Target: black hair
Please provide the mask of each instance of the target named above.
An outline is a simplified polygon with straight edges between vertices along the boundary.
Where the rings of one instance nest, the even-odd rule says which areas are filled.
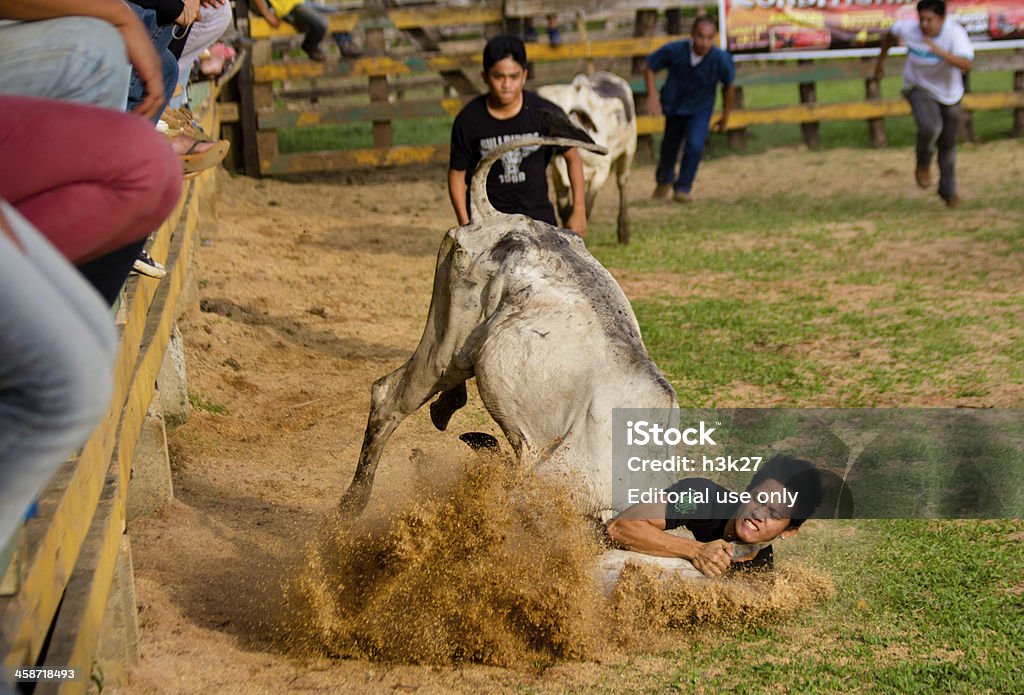
[[[945,0],[921,0],[917,3],[916,8],[919,14],[922,10],[931,12],[943,18],[946,16],[946,4]]]
[[[774,480],[778,482],[791,493],[799,493],[792,511],[789,528],[797,528],[812,515],[821,503],[824,494],[819,470],[815,465],[807,461],[784,455],[777,455],[771,459],[757,471],[747,488],[748,492],[767,480]]]
[[[691,30],[691,35],[695,37],[700,23],[708,23],[717,34],[718,29],[718,25],[715,19],[708,15],[702,15],[695,18]]]
[[[526,50],[524,42],[518,37],[510,35],[500,35],[489,39],[484,48],[482,59],[483,69],[485,73],[497,62],[510,57],[517,63],[525,69],[526,65]]]

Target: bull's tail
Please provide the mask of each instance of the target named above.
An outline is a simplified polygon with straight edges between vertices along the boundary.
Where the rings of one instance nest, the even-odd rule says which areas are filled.
[[[607,154],[607,149],[593,142],[585,132],[571,125],[567,119],[563,119],[570,129],[570,137],[548,136],[527,137],[508,141],[491,150],[479,162],[472,177],[470,193],[470,217],[475,221],[482,221],[495,218],[501,214],[491,204],[487,195],[486,185],[488,174],[492,165],[506,153],[519,148],[537,146],[579,147],[601,154]]]

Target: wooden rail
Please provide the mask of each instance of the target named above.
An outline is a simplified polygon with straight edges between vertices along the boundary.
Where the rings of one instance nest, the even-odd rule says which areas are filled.
[[[212,169],[187,183],[175,211],[155,234],[149,253],[168,268],[168,276],[160,281],[144,278],[129,281],[124,301],[119,350],[115,365],[113,397],[106,416],[77,456],[67,462],[39,496],[37,515],[26,523],[21,583],[17,594],[0,599],[0,661],[7,667],[75,668],[84,676],[76,681],[37,684],[34,693],[86,693],[118,558],[126,530],[126,502],[136,445],[155,390],[156,377],[163,360],[195,244],[199,202],[203,189],[212,186]],[[193,106],[201,100],[212,106],[212,93],[203,98],[205,86],[192,89]],[[216,132],[217,118],[212,107],[203,122],[208,132]]]

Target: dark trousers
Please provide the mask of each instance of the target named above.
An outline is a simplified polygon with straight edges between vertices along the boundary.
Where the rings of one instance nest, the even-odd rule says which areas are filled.
[[[910,103],[917,128],[916,145],[917,166],[922,169],[929,166],[937,148],[940,177],[938,192],[945,200],[956,195],[957,187],[955,170],[957,137],[962,116],[961,101],[953,105],[945,105],[940,103],[924,90],[916,86],[904,93]]]
[[[678,116],[665,116],[665,126],[656,173],[656,180],[659,185],[672,183],[675,191],[690,192],[699,166],[708,133],[712,110],[708,109],[693,114]],[[676,165],[681,147],[683,154],[678,176],[676,176]]]
[[[161,60],[162,74],[165,92],[163,106],[153,120],[155,124],[172,97],[178,81],[178,68],[177,59],[169,49],[169,45],[173,37],[174,25],[157,26],[155,10],[146,9],[132,3],[127,5],[135,12],[150,33],[152,41]],[[127,110],[132,111],[145,98],[145,91],[144,84],[133,67],[131,74],[128,97]]]

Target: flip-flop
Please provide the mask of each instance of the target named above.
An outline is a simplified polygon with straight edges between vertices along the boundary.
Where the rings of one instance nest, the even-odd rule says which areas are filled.
[[[196,173],[217,165],[224,159],[230,148],[230,142],[226,140],[215,141],[213,147],[203,152],[195,152],[196,148],[204,142],[211,142],[196,140],[185,154],[178,155],[182,162],[184,174]]]

